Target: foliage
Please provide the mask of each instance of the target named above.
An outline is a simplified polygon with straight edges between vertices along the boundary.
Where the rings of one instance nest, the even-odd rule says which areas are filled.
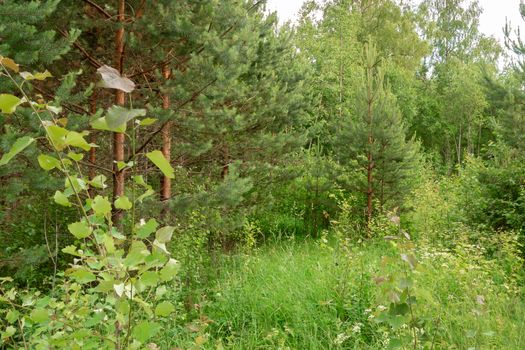
[[[54,151],[53,155],[43,154],[38,156],[39,164],[47,171],[55,170],[62,174],[65,189],[56,191],[54,199],[57,204],[67,207],[76,207],[81,219],[68,225],[67,230],[76,238],[75,243],[63,248],[62,252],[75,257],[69,267],[59,275],[58,285],[54,281],[52,295],[43,295],[38,291],[20,291],[7,285],[1,285],[0,312],[3,316],[5,330],[2,334],[2,343],[15,346],[30,346],[40,349],[68,346],[75,348],[140,348],[159,332],[161,325],[158,321],[170,315],[175,309],[170,302],[163,299],[167,285],[175,279],[180,263],[171,257],[166,245],[171,239],[175,228],[168,226],[158,229],[155,220],[143,225],[132,221],[128,232],[123,232],[113,223],[111,215],[112,205],[106,196],[91,196],[88,185],[103,188],[105,179],[91,180],[83,175],[77,162],[80,158],[78,152],[88,151],[97,145],[87,143],[84,137],[90,133],[67,130],[60,121],[55,118],[55,110],[50,103],[32,101],[23,86],[32,78],[25,75],[15,76],[2,64],[3,74],[11,79],[32,111],[32,115],[40,121],[48,147]],[[138,176],[133,179],[140,187],[145,187],[145,194],[136,197],[133,190],[131,200],[125,196],[117,198],[113,204],[114,208],[130,212],[133,220],[135,206],[147,195],[150,187]],[[4,165],[35,140],[25,135],[17,141],[3,159]],[[11,278],[3,278],[2,283],[11,282]],[[58,265],[56,253],[53,262]]]
[[[525,48],[519,34],[506,27],[506,48],[514,55],[505,66],[497,63],[503,51],[497,41],[482,34],[479,27],[481,8],[477,1],[451,0],[398,1],[306,0],[295,27],[278,24],[277,15],[265,12],[265,1],[119,0],[113,3],[101,1],[0,1],[0,96],[0,277],[0,326],[0,345],[7,348],[140,349],[200,348],[325,349],[524,349],[525,180],[523,124]]]

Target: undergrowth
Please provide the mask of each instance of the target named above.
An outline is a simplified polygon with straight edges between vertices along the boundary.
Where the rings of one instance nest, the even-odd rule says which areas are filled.
[[[384,314],[391,312],[390,296],[383,293],[382,279],[386,276],[404,276],[405,267],[397,244],[379,241],[353,246],[339,246],[334,242],[290,240],[262,248],[251,254],[226,257],[226,269],[198,305],[193,320],[184,327],[175,327],[166,333],[166,344],[182,348],[227,349],[414,349],[414,344],[411,329],[416,329],[417,349],[525,349],[525,304],[516,278],[507,275],[498,265],[498,261],[485,259],[481,252],[466,243],[460,245],[453,251],[420,244],[414,252],[419,262],[411,273],[411,284],[414,318],[401,318],[402,322],[396,327],[382,321]]]

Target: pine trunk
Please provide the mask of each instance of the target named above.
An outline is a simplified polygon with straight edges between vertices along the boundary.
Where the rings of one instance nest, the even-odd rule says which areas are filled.
[[[374,139],[373,138],[373,116],[372,109],[373,99],[372,95],[371,86],[369,86],[368,93],[367,109],[368,123],[369,130],[368,131],[368,147],[367,162],[368,160],[367,169],[367,234],[370,239],[371,235],[371,227],[373,211],[373,199],[374,195],[373,184],[373,175],[374,161],[372,152]]]
[[[171,132],[172,122],[168,121],[162,130],[162,152],[167,161],[170,162],[171,160]],[[161,202],[167,202],[171,197],[171,179],[165,175],[162,180],[161,187]],[[163,105],[162,103],[163,109],[170,109],[170,98],[169,94],[165,93],[162,97]],[[170,79],[171,75],[171,71],[167,63],[163,68],[163,76],[166,81]],[[167,203],[162,210],[162,216],[166,217],[168,212]]]

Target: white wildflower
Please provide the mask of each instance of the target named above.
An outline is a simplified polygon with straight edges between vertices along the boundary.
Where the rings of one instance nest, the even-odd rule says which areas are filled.
[[[362,323],[355,323],[357,324],[353,325],[352,330],[353,333],[360,333],[361,331],[361,329],[363,325]]]
[[[337,337],[333,340],[334,344],[338,345],[342,345],[349,337],[350,336],[344,333],[340,333],[342,334],[338,334]]]

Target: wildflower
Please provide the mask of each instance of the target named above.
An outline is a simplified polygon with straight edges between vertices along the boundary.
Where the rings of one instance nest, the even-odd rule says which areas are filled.
[[[361,331],[361,329],[363,325],[362,323],[356,323],[352,328],[352,332],[355,333],[360,333]]]
[[[333,340],[334,344],[338,345],[342,345],[349,337],[350,336],[344,333],[340,333],[342,334],[338,334],[337,337]]]

